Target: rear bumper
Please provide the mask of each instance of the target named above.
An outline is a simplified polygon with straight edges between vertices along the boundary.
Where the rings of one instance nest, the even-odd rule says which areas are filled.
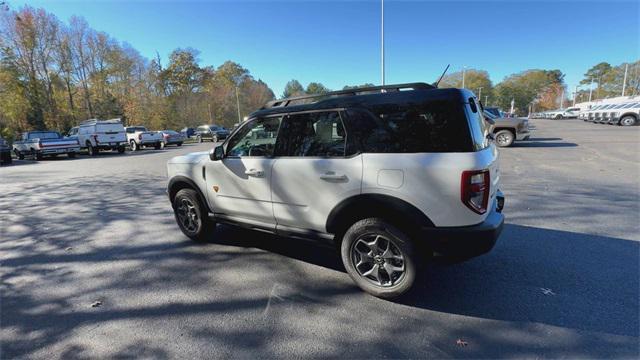
[[[75,147],[57,148],[44,148],[36,152],[43,154],[44,155],[58,154],[71,153],[79,152],[81,147],[77,146],[73,146]]]
[[[467,259],[481,255],[490,251],[494,246],[503,229],[504,221],[504,216],[501,211],[504,205],[504,197],[500,191],[498,194],[490,212],[485,221],[479,224],[470,226],[458,227],[423,228],[423,235],[428,239],[433,250],[438,253],[448,256],[459,258]]]
[[[127,145],[127,142],[106,142],[102,143],[98,143],[96,147],[99,149],[111,150],[116,149],[120,147],[123,147]]]

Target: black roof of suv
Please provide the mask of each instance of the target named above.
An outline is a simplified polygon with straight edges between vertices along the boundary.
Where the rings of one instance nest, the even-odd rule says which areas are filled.
[[[433,100],[459,98],[462,102],[471,97],[476,97],[470,90],[452,88],[440,89],[425,83],[401,84],[360,88],[331,92],[324,94],[300,96],[271,101],[260,109],[250,114],[249,118],[264,116],[274,114],[351,107],[367,107],[386,104],[393,104],[420,103],[426,100]]]

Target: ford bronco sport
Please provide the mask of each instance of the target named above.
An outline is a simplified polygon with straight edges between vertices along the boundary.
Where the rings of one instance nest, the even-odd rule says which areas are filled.
[[[481,106],[471,91],[460,89],[439,89],[424,82],[338,91],[318,96],[305,96],[272,101],[254,113],[221,144],[210,151],[175,157],[168,162],[168,194],[180,229],[189,238],[202,241],[210,237],[217,223],[226,223],[292,237],[327,240],[336,244],[347,272],[362,289],[378,297],[394,298],[409,290],[420,273],[420,268],[433,252],[467,258],[487,252],[493,247],[502,229],[504,200],[499,189],[498,151],[489,137]]]

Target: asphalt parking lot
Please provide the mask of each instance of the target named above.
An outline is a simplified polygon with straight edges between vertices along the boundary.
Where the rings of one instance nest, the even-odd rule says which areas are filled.
[[[640,192],[640,127],[628,128],[583,123],[578,120],[533,120],[532,140],[500,151],[507,224],[496,248],[489,254],[458,265],[439,261],[429,266],[426,281],[400,302],[383,301],[359,291],[345,272],[336,253],[308,242],[281,238],[221,226],[210,243],[201,245],[190,242],[178,229],[165,194],[165,161],[174,155],[211,148],[210,143],[119,155],[81,156],[73,160],[18,161],[0,169],[1,262],[1,357],[60,358],[121,357],[178,358],[242,357],[463,358],[545,357],[638,358],[639,354]]]

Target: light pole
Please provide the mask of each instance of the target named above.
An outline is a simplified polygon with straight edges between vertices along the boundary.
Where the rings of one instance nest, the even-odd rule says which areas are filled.
[[[578,87],[576,84],[575,89],[575,90],[573,94],[573,107],[575,107],[577,94],[578,94]]]
[[[479,87],[478,90],[478,99],[482,100],[481,99],[481,91],[483,87]]]
[[[622,92],[622,96],[624,96],[626,87],[626,83],[628,68],[628,62],[625,66],[625,70],[623,82]]]
[[[381,83],[384,87],[385,83],[385,64],[384,31],[384,0],[381,0]]]
[[[488,101],[488,95],[486,95],[485,98],[485,105],[488,106],[489,106]]]
[[[563,108],[564,100],[563,102],[564,98],[564,88],[562,88],[560,99],[560,110],[564,109]]]
[[[592,93],[593,87],[592,89],[593,82],[593,78],[591,78],[590,86],[589,91],[589,102],[593,101],[592,100]]]
[[[465,88],[465,80],[466,66],[463,67],[462,78],[462,88]]]
[[[235,88],[237,104],[238,123],[239,125],[242,121],[241,120],[240,110],[239,95],[238,91],[238,87],[237,84]]]

